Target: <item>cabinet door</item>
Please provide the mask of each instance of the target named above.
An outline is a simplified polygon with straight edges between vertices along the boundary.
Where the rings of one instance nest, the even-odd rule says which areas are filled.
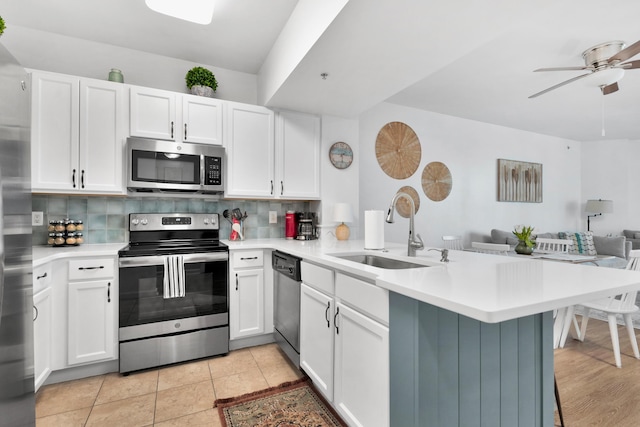
[[[226,114],[227,120],[225,130],[225,143],[227,154],[227,164],[226,168],[227,186],[225,192],[225,197],[244,197],[269,198],[273,196],[275,191],[274,172],[274,113],[266,108],[229,102]]]
[[[75,191],[78,187],[79,173],[78,169],[79,117],[79,79],[75,77],[41,72],[33,72],[31,76],[32,82],[32,97],[31,154],[32,176],[32,191]]]
[[[312,115],[294,112],[279,112],[278,117],[278,123],[276,159],[277,183],[276,193],[278,197],[289,199],[320,199],[320,117]]]
[[[51,358],[52,344],[51,340],[52,334],[52,307],[51,288],[47,288],[34,295],[33,299],[34,309],[34,374],[35,390],[37,391],[41,385],[45,382],[51,372]]]
[[[320,390],[330,402],[333,398],[333,382],[334,368],[333,364],[334,354],[334,336],[333,319],[335,308],[335,302],[332,298],[314,289],[303,283],[301,287],[300,334],[300,366],[312,380],[316,388]]]
[[[131,136],[135,136],[166,140],[176,140],[175,135],[179,130],[175,129],[176,123],[176,94],[172,92],[141,87],[130,87],[130,132]]]
[[[115,358],[115,344],[116,340],[115,315],[117,296],[115,292],[113,280],[100,280],[102,281],[78,282],[70,282],[68,288],[68,364],[73,365],[88,362]]]
[[[338,302],[337,306],[335,347],[334,405],[349,425],[372,426],[389,426],[389,332],[387,327],[353,310]]]
[[[123,127],[124,121],[124,86],[119,83],[95,80],[80,80],[80,168],[79,189],[84,192],[113,193],[124,194],[123,179],[124,135]]]
[[[249,270],[240,270],[235,272],[232,276],[232,281],[230,289],[230,338],[233,339],[262,334],[264,333],[264,286],[263,269],[253,269]]]
[[[183,122],[181,130],[181,140],[191,142],[218,145],[222,145],[222,102],[215,99],[198,96],[184,95],[182,103],[182,112]]]

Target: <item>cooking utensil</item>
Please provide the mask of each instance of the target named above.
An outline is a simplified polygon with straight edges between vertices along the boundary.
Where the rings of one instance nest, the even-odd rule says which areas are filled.
[[[233,216],[233,218],[236,218],[239,222],[242,218],[242,213],[240,209],[238,208],[234,208],[232,212]]]
[[[236,232],[241,240],[244,240],[244,237],[241,230],[242,228],[240,223],[233,223],[232,228],[232,230]]]
[[[227,209],[223,211],[223,217],[227,219],[232,225],[233,223],[233,222],[231,218],[231,215],[228,209]]]

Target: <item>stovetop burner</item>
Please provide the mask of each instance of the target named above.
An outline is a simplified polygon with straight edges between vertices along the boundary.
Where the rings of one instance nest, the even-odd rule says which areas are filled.
[[[228,247],[224,244],[219,242],[219,214],[188,214],[176,213],[174,214],[131,214],[129,219],[130,241],[129,245],[118,253],[120,257],[164,255],[174,255],[205,252],[228,251]]]

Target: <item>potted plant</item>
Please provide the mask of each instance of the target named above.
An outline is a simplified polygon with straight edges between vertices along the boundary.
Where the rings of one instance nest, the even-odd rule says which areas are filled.
[[[196,95],[212,97],[217,88],[218,84],[214,75],[211,71],[205,68],[197,66],[188,71],[185,78],[187,87],[191,90],[191,93]]]
[[[519,254],[531,255],[535,246],[535,242],[532,235],[534,227],[521,225],[517,225],[512,233],[517,237],[519,241],[515,248],[515,252]]]
[[[0,15],[0,36],[2,35],[5,29],[6,28],[5,23],[2,17]]]

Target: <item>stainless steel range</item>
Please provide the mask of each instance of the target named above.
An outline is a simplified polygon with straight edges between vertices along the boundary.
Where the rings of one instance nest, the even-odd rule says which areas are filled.
[[[119,252],[119,346],[120,372],[122,373],[205,357],[229,353],[228,298],[228,247],[219,242],[219,214],[175,214],[129,214],[130,244]]]

